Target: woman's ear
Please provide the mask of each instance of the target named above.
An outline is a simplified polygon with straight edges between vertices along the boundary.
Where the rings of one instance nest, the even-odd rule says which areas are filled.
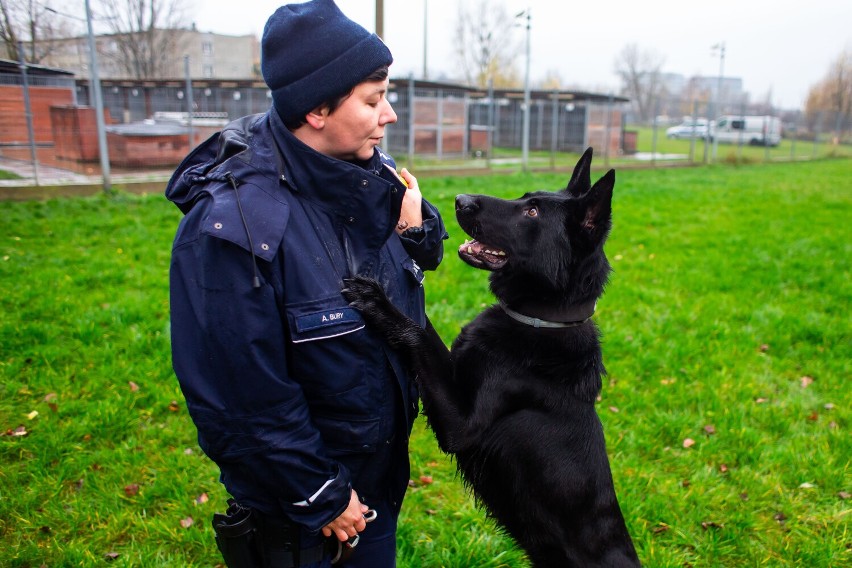
[[[309,112],[306,116],[306,123],[316,130],[320,130],[324,127],[326,118],[328,115],[328,106],[320,106]]]

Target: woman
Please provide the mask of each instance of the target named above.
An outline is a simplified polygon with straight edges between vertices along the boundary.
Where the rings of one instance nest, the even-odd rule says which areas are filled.
[[[280,7],[267,21],[262,40],[262,72],[274,100],[269,112],[236,120],[190,154],[174,174],[165,193],[185,214],[175,237],[170,275],[173,365],[205,453],[219,465],[223,484],[234,499],[228,516],[216,516],[217,541],[229,566],[328,566],[339,550],[352,553],[339,567],[394,567],[396,521],[409,477],[407,442],[417,410],[417,388],[401,361],[342,298],[343,279],[358,272],[378,279],[396,306],[424,326],[423,269],[434,269],[441,262],[446,231],[437,209],[421,198],[416,179],[405,170],[398,177],[393,160],[378,148],[387,126],[398,119],[387,99],[390,52],[380,39],[346,17],[331,0],[316,0]],[[253,529],[238,535],[241,526]]]

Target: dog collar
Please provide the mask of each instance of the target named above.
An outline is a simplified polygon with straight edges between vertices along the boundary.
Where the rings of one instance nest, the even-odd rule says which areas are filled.
[[[586,308],[580,316],[581,319],[573,321],[551,321],[525,315],[511,309],[501,302],[500,306],[507,315],[519,322],[537,328],[566,328],[575,327],[583,324],[591,318],[595,311],[596,307],[596,301],[591,304],[590,310],[585,306],[580,306]]]

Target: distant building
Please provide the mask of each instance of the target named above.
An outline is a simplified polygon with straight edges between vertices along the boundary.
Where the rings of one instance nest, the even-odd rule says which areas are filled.
[[[174,53],[165,54],[158,67],[155,79],[185,78],[184,56],[189,56],[189,72],[192,79],[251,79],[257,77],[260,50],[258,39],[253,35],[233,36],[200,31],[194,29],[179,29],[157,30],[161,43],[174,45]],[[42,64],[47,66],[69,70],[81,78],[89,78],[89,61],[88,40],[85,35],[61,40],[52,40],[52,51]],[[121,35],[109,34],[95,37],[98,56],[98,70],[100,79],[126,80],[138,78],[121,64],[119,56],[123,42]]]
[[[747,99],[747,95],[743,90],[743,83],[741,78],[735,77],[722,77],[721,86],[721,99],[719,95],[720,84],[718,76],[693,76],[688,80],[686,88],[688,92],[692,94],[693,98],[697,95],[704,95],[713,101],[717,101],[721,100],[724,105],[740,104]]]

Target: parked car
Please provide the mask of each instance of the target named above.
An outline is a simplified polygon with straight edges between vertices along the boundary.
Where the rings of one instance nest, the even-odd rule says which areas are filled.
[[[671,127],[666,130],[666,134],[667,138],[675,139],[704,138],[708,129],[708,121],[705,119],[697,119],[693,120],[686,120],[681,124]],[[712,121],[709,125],[710,132],[712,137],[713,125]]]

